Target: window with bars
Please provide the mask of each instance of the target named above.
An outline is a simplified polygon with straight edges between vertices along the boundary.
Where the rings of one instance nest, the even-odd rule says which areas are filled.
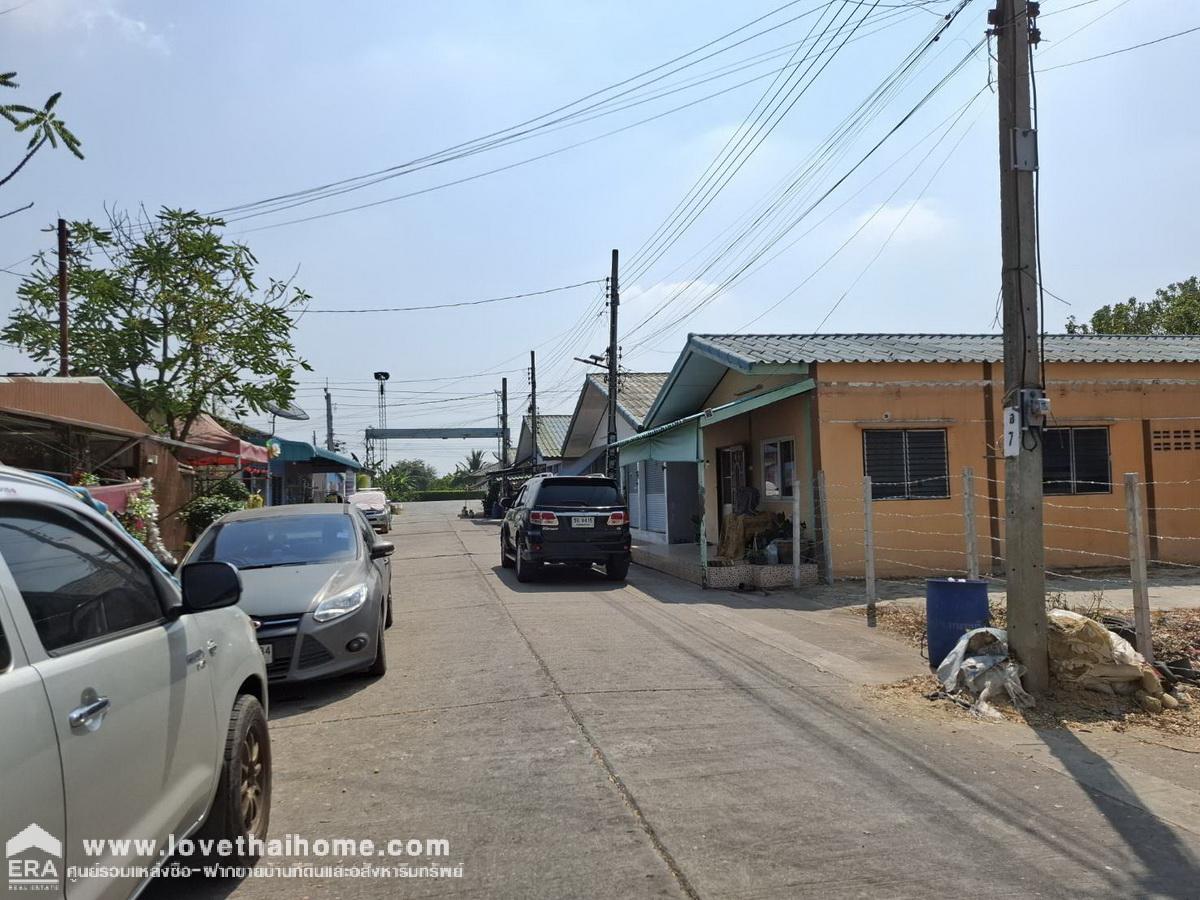
[[[872,499],[933,499],[949,497],[949,474],[946,429],[868,429],[863,431],[864,473],[872,478]]]
[[[1108,493],[1112,491],[1108,427],[1064,427],[1044,429],[1043,434],[1043,490],[1045,494],[1058,495]]]
[[[795,465],[794,443],[793,439],[770,439],[762,442],[763,495],[769,498],[792,497]]]

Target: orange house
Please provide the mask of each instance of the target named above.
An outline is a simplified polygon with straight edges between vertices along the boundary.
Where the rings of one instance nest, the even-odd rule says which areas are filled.
[[[816,335],[692,335],[648,414],[644,431],[618,444],[637,540],[658,544],[694,543],[703,531],[702,564],[745,487],[757,491],[758,507],[800,517],[804,546],[828,577],[861,577],[864,573],[865,475],[870,477],[876,572],[882,577],[903,578],[965,574],[973,559],[983,573],[1003,571],[1004,561],[1003,366],[999,335]],[[1038,439],[1043,442],[1047,570],[1126,567],[1129,551],[1125,473],[1136,473],[1142,491],[1151,562],[1177,566],[1200,566],[1200,336],[1053,335],[1045,338],[1045,379],[1052,412]]]

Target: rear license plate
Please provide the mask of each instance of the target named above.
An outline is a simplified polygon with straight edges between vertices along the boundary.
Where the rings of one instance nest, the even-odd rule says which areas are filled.
[[[572,518],[572,527],[577,528],[593,528],[595,524],[595,518],[592,516],[576,516]]]
[[[273,662],[273,644],[268,643],[266,644],[259,644],[259,647],[264,659],[265,663],[270,664]]]

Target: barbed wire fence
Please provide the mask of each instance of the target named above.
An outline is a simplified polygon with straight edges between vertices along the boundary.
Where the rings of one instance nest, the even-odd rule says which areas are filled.
[[[995,593],[1005,589],[1004,535],[1006,523],[1003,479],[981,475],[968,468],[955,476],[933,476],[902,482],[831,482],[820,471],[810,484],[815,523],[812,535],[815,559],[823,582],[862,580],[865,600],[871,612],[883,589],[894,597],[924,593],[926,578],[983,579]],[[1047,493],[1044,500],[1044,538],[1048,604],[1089,608],[1096,614],[1113,614],[1132,608],[1139,649],[1149,650],[1149,586],[1200,576],[1200,479],[1143,481],[1136,472],[1106,481],[1071,481],[1071,493]],[[902,497],[879,497],[877,489],[898,489]],[[928,487],[919,497],[912,492],[922,484]]]

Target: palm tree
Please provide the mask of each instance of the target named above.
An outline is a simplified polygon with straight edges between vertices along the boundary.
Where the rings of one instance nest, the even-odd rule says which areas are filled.
[[[469,452],[466,458],[465,465],[460,468],[466,475],[471,476],[477,475],[482,472],[485,467],[485,451],[476,449]]]
[[[14,177],[47,142],[53,147],[57,147],[60,142],[77,158],[83,159],[79,140],[56,115],[53,110],[61,96],[61,91],[51,96],[40,110],[18,104],[0,104],[0,116],[12,124],[17,133],[30,132],[25,155],[12,171],[0,179],[0,187]],[[17,88],[15,72],[0,73],[0,87]]]

